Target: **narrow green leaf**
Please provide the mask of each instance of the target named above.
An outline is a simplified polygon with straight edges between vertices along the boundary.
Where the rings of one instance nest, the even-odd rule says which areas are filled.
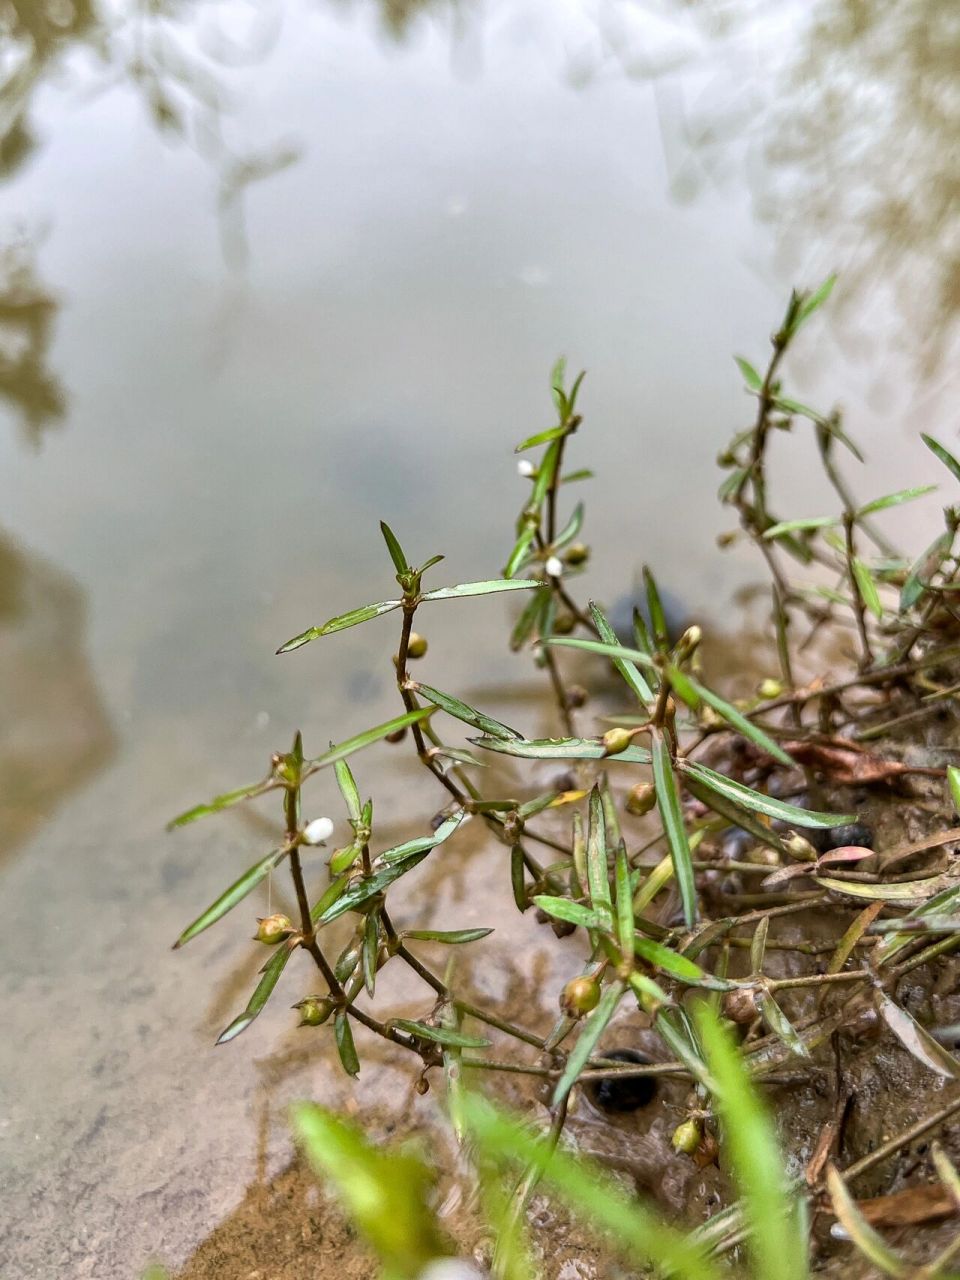
[[[804,298],[798,310],[794,324],[794,332],[818,309],[829,299],[836,283],[837,275],[833,273],[815,290]]]
[[[790,856],[777,833],[768,827],[751,812],[697,780],[692,774],[686,771],[684,778],[687,789],[693,796],[733,825],[742,829],[752,835],[763,844],[776,850],[786,859]]]
[[[343,893],[350,879],[349,874],[344,874],[339,876],[331,883],[317,902],[311,909],[311,921],[315,926],[321,917],[339,898]]]
[[[191,924],[185,929],[173,945],[175,950],[181,947],[219,920],[248,895],[277,865],[286,853],[287,849],[273,850],[257,863],[252,866]]]
[[[521,735],[515,730],[492,718],[450,695],[418,682],[412,682],[409,687],[432,703],[460,721],[495,739],[501,740],[520,739]]]
[[[385,521],[381,520],[380,525],[381,532],[398,575],[405,575],[410,573],[410,567],[404,553],[395,535]]]
[[[544,642],[554,646],[578,649],[619,661],[635,663],[652,670],[657,670],[656,665],[650,655],[639,649],[634,649],[623,646],[616,642],[610,643],[574,637],[553,637]]]
[[[885,1274],[895,1277],[907,1277],[912,1269],[887,1244],[861,1213],[836,1168],[831,1164],[826,1171],[826,1182],[836,1216],[846,1233],[857,1248],[872,1264]]]
[[[429,851],[446,841],[468,817],[467,810],[460,809],[445,819],[430,836],[416,838],[394,847],[381,854],[379,860],[384,863],[394,863],[415,854]]]
[[[624,993],[624,984],[616,980],[605,989],[597,1006],[584,1021],[580,1035],[568,1058],[563,1072],[557,1083],[552,1100],[553,1106],[557,1106],[565,1099],[576,1082],[610,1021]]]
[[[689,929],[697,920],[697,905],[695,881],[691,855],[683,819],[669,750],[660,730],[651,729],[651,742],[654,782],[659,810],[668,841],[676,881],[680,894],[685,922]]]
[[[683,774],[701,782],[709,789],[748,809],[792,824],[809,828],[826,829],[856,821],[856,815],[842,815],[806,810],[755,791],[699,763],[685,759],[678,762],[678,767]]]
[[[960,464],[953,454],[931,436],[921,432],[921,438],[925,444],[934,454],[951,472],[956,479],[960,482]]]
[[[586,468],[582,468],[565,474],[561,479],[560,484],[568,484],[590,479],[594,478],[594,472]]]
[[[637,669],[634,662],[613,656],[613,665],[641,703],[645,705],[652,701],[653,695],[647,682]],[[600,635],[601,643],[621,649],[616,633],[603,613],[592,600],[589,604],[590,615]]]
[[[594,909],[609,921],[612,917],[612,901],[610,888],[605,825],[601,795],[598,787],[594,786],[590,794],[589,803],[587,841],[587,874],[590,897]]]
[[[870,883],[842,880],[829,877],[813,877],[816,884],[822,888],[854,897],[871,900],[884,901],[911,901],[920,899],[940,882],[940,877],[932,877],[928,879],[907,882],[881,883]]]
[[[730,725],[741,734],[779,762],[789,766],[794,764],[792,758],[770,737],[732,705],[688,674],[671,665],[668,669],[668,678],[679,696],[696,711],[699,699],[708,704]],[[691,692],[694,696],[693,703],[688,699]]]
[[[336,780],[351,820],[355,822],[360,820],[362,810],[360,797],[353,774],[345,760],[338,760],[335,765]]]
[[[515,904],[520,912],[525,912],[529,904],[526,887],[523,849],[520,844],[514,844],[511,850],[511,886]]]
[[[452,1047],[475,1049],[489,1048],[491,1042],[487,1039],[473,1036],[445,1027],[431,1026],[418,1021],[399,1018],[395,1018],[390,1020],[393,1026],[419,1038]]]
[[[352,842],[351,844],[334,852],[330,859],[329,864],[331,873],[336,876],[353,866],[362,853],[362,846],[356,842]]]
[[[873,500],[860,507],[855,514],[858,519],[871,514],[911,501],[936,489],[936,485],[930,484],[901,490]]]
[[[934,1141],[931,1147],[931,1154],[938,1177],[954,1199],[957,1209],[960,1210],[960,1174],[938,1141]]]
[[[505,579],[513,579],[524,562],[530,547],[534,540],[538,527],[536,523],[526,522],[521,529],[502,573]]]
[[[362,957],[362,967],[365,990],[370,997],[374,997],[380,937],[379,912],[374,910],[366,918],[364,926]]]
[[[334,617],[320,626],[312,627],[278,647],[277,654],[290,652],[316,639],[351,627],[396,609],[401,606],[402,600],[390,600],[363,606]]]
[[[512,629],[509,643],[511,651],[515,652],[519,651],[538,627],[542,628],[543,622],[544,605],[552,598],[552,594],[537,593],[525,605]]]
[[[469,943],[483,938],[490,935],[494,930],[490,928],[474,928],[453,931],[435,930],[403,930],[402,937],[408,939],[438,942],[447,945],[459,945]]]
[[[381,740],[390,734],[422,721],[433,714],[433,707],[421,707],[403,714],[389,721],[367,730],[331,748],[324,754],[310,761],[305,776],[337,762],[360,750]]]
[[[581,530],[584,518],[584,503],[578,503],[568,521],[554,539],[552,546],[554,550],[558,550],[565,546],[575,538]]]
[[[768,1030],[773,1034],[795,1055],[801,1057],[809,1057],[809,1052],[805,1044],[775,1000],[768,992],[760,990],[757,994],[757,1004],[763,1021]]]
[[[740,356],[733,356],[749,389],[758,392],[762,389],[763,384],[763,380],[755,368],[744,358]]]
[[[715,1084],[713,1100],[723,1122],[724,1145],[742,1201],[746,1222],[750,1232],[749,1248],[754,1265],[753,1273],[765,1280],[804,1280],[807,1275],[807,1244],[802,1235],[795,1205],[791,1201],[786,1173],[777,1144],[775,1130],[764,1103],[751,1084],[733,1042],[706,1002],[696,1008],[696,1025]]]
[[[237,1037],[253,1022],[265,1006],[276,985],[285,966],[296,948],[281,944],[276,950],[264,968],[259,982],[251,996],[244,1011],[233,1020],[221,1033],[216,1041],[217,1045],[225,1044]]]
[[[901,612],[908,612],[920,599],[952,548],[955,535],[953,531],[949,529],[937,537],[915,562],[912,566],[901,590],[899,606]]]
[[[529,437],[515,447],[515,453],[520,453],[530,448],[556,440],[567,433],[568,429],[564,424],[537,433]]]
[[[860,597],[865,605],[878,619],[882,619],[883,613],[883,608],[876,583],[868,566],[858,558],[854,557],[851,563],[853,573]]]
[[[670,637],[665,615],[658,588],[652,572],[646,564],[642,570],[646,593],[651,630],[657,646],[665,651],[669,647]]]
[[[617,847],[615,859],[615,882],[616,892],[615,899],[621,955],[626,959],[632,955],[634,944],[634,920],[630,871],[624,844],[622,839]]]
[[[520,580],[506,578],[500,579],[465,583],[454,586],[441,588],[424,593],[421,598],[422,602],[486,595],[510,591],[538,589],[545,585],[542,581],[531,579]]]
[[[659,1011],[655,1018],[655,1026],[658,1032],[671,1051],[703,1086],[712,1092],[716,1087],[706,1063],[703,1058],[687,1016],[682,1009],[665,1009]]]
[[[555,739],[533,740],[482,737],[469,739],[472,744],[486,750],[517,757],[548,760],[565,759],[609,759],[610,763],[650,763],[650,752],[645,748],[632,745],[613,756],[608,757],[602,739]]]
[[[765,529],[762,536],[766,540],[776,539],[787,533],[812,530],[828,527],[840,523],[836,518],[828,516],[793,519],[779,522]]]
[[[552,917],[591,930],[609,932],[611,925],[610,914],[589,908],[567,898],[545,895],[538,895],[533,898],[534,905]]]
[[[691,960],[667,946],[641,936],[635,935],[632,940],[633,951],[644,960],[674,977],[686,982],[699,983],[707,978],[706,972]]]
[[[271,777],[262,781],[222,794],[205,804],[197,805],[168,822],[167,829],[171,830],[188,824],[200,818],[226,809],[245,799],[256,797],[276,785]]]
[[[960,885],[953,885],[939,892],[932,897],[921,907],[910,911],[911,919],[921,919],[942,914],[948,914],[960,909]],[[882,965],[887,963],[914,939],[911,933],[895,933],[878,948],[877,964]]]
[[[334,1026],[336,1044],[341,1064],[346,1073],[355,1078],[359,1073],[360,1065],[353,1038],[349,1017],[346,1011],[342,1010],[336,1014]]]
[[[762,974],[769,923],[769,917],[763,917],[756,926],[751,942],[751,972],[755,977]]]
[[[411,855],[401,861],[393,862],[377,871],[372,875],[355,882],[338,897],[315,921],[316,927],[320,929],[347,911],[359,909],[365,903],[378,895],[391,884],[419,864],[427,855],[428,850]]]
[[[879,988],[875,994],[879,1013],[889,1028],[904,1047],[925,1067],[944,1078],[953,1079],[960,1078],[960,1061],[923,1028],[908,1011],[896,1004]]]

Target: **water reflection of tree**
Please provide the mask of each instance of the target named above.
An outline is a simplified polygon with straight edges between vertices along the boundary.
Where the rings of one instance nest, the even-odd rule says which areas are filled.
[[[29,442],[38,446],[45,430],[64,416],[65,398],[60,382],[48,367],[49,350],[58,301],[39,281],[35,270],[33,246],[28,241],[18,240],[0,249],[0,397],[17,411]]]
[[[790,270],[820,271],[841,265],[848,305],[860,308],[871,294],[875,304],[863,312],[872,331],[884,330],[931,371],[944,357],[960,319],[960,113],[957,73],[960,62],[960,14],[954,0],[823,0],[791,6],[777,0],[647,0],[616,0],[606,11],[602,59],[649,78],[658,76],[677,193],[690,194],[698,181],[748,173],[758,214],[775,227]],[[688,43],[666,41],[663,63],[649,55],[649,22],[654,6],[661,21],[670,14]]]

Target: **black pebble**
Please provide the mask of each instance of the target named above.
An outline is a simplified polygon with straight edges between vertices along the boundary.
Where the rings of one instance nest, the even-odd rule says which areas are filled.
[[[821,853],[847,846],[857,846],[873,849],[874,833],[871,827],[864,823],[856,822],[834,827],[824,831],[815,832],[812,842]]]
[[[657,1078],[649,1075],[622,1079],[606,1079],[589,1085],[587,1091],[591,1101],[602,1110],[610,1112],[631,1112],[647,1105],[655,1098],[658,1088]],[[602,1050],[602,1057],[615,1061],[638,1065],[648,1064],[652,1060],[641,1052],[630,1049]]]

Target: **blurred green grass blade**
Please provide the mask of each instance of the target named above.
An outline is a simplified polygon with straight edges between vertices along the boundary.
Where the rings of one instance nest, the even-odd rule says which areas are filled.
[[[173,945],[174,949],[178,949],[218,921],[247,896],[275,868],[286,852],[285,849],[273,850],[251,867],[216,899],[196,920],[185,929]]]
[[[653,694],[647,682],[637,669],[635,662],[619,657],[613,657],[612,661],[615,668],[643,705],[649,704],[653,699]],[[602,611],[592,600],[589,604],[590,614],[599,634],[602,643],[621,648],[615,631]]]
[[[410,571],[410,567],[398,540],[388,524],[381,519],[380,524],[381,532],[398,575],[407,575]]]
[[[246,799],[253,798],[271,789],[276,785],[272,777],[219,795],[209,802],[195,806],[167,822],[167,830],[171,830],[188,824],[202,817],[222,811]]]
[[[921,438],[925,444],[934,454],[951,472],[956,479],[960,482],[960,463],[949,450],[928,434],[921,433]]]
[[[384,723],[364,731],[338,745],[333,746],[325,753],[309,762],[309,772],[311,773],[335,763],[340,760],[383,739],[389,735],[427,718],[434,712],[433,707],[423,707],[407,712]]]
[[[734,1044],[705,1001],[696,1007],[695,1022],[715,1086],[712,1099],[723,1123],[723,1142],[743,1204],[744,1216],[750,1231],[750,1250],[756,1276],[768,1280],[803,1280],[807,1275],[807,1242],[801,1235],[795,1206],[788,1192],[788,1183],[773,1124],[763,1102],[752,1086]]]
[[[650,752],[645,748],[632,745],[614,756],[608,757],[602,739],[553,739],[531,740],[482,737],[470,739],[471,743],[486,750],[517,757],[548,760],[567,759],[609,759],[610,763],[650,763]]]
[[[567,428],[561,425],[535,433],[516,446],[514,452],[519,453],[531,448],[554,441],[567,433]]]
[[[831,295],[837,280],[837,274],[833,273],[825,279],[823,283],[803,300],[797,312],[794,324],[794,332],[817,310],[824,305]]]
[[[661,731],[656,729],[650,731],[654,782],[658,804],[671,855],[675,879],[679,890],[686,925],[691,928],[697,920],[697,905],[695,881],[691,854],[682,814],[670,753]]]
[[[667,670],[670,682],[680,698],[696,711],[701,700],[714,709],[730,726],[781,763],[792,767],[795,763],[791,757],[771,738],[742,714],[738,709],[691,676],[672,664]]]
[[[355,822],[360,820],[362,809],[360,797],[353,774],[345,760],[340,760],[335,763],[335,772],[337,783],[351,820]]]
[[[594,909],[612,925],[612,904],[606,843],[606,832],[602,801],[599,788],[595,785],[589,796],[587,840],[587,873],[590,898]]]
[[[951,765],[947,767],[947,776],[949,789],[951,798],[955,811],[960,815],[960,768]]]
[[[635,663],[655,671],[657,666],[648,653],[620,645],[615,639],[612,643],[572,637],[554,637],[545,642],[555,646],[578,649],[622,662]]]
[[[544,1183],[564,1201],[569,1208],[593,1228],[606,1232],[617,1251],[628,1261],[632,1269],[647,1263],[680,1280],[721,1280],[721,1266],[707,1257],[703,1249],[689,1242],[686,1233],[665,1223],[659,1214],[644,1207],[635,1197],[628,1197],[619,1184],[597,1166],[559,1149],[549,1153],[540,1139],[517,1120],[495,1109],[489,1101],[477,1094],[467,1093],[463,1101],[466,1126],[483,1152],[494,1160],[509,1159],[524,1167],[532,1165],[541,1169]]]
[[[951,1079],[960,1078],[960,1061],[923,1028],[907,1010],[898,1005],[879,988],[875,993],[878,1011],[890,1030],[908,1052],[929,1070],[944,1078]]]
[[[459,827],[468,818],[466,809],[460,809],[445,819],[430,836],[416,838],[389,849],[380,855],[380,862],[391,863],[402,860],[414,854],[428,851],[445,842]]]
[[[336,1014],[334,1026],[336,1044],[341,1064],[348,1075],[355,1077],[359,1074],[360,1064],[354,1042],[349,1016],[346,1011],[342,1010]]]
[[[567,1097],[615,1012],[625,989],[622,982],[616,981],[606,987],[596,1008],[584,1019],[580,1035],[568,1058],[562,1074],[554,1090],[552,1105],[556,1106]]]
[[[552,917],[587,929],[608,932],[611,927],[611,921],[608,914],[591,908],[566,898],[549,895],[536,895],[533,899],[534,905]]]
[[[284,968],[296,948],[282,943],[274,953],[263,970],[261,978],[250,998],[244,1011],[233,1020],[221,1033],[216,1041],[217,1045],[225,1044],[234,1039],[246,1030],[264,1008],[274,989]]]
[[[735,361],[741,373],[748,388],[753,391],[758,391],[762,390],[763,380],[760,375],[750,362],[743,357],[739,356],[734,356]]]
[[[683,774],[700,782],[710,790],[748,809],[791,824],[816,829],[827,829],[856,821],[856,815],[832,814],[804,809],[755,791],[699,763],[685,759],[677,764]]]
[[[913,500],[935,490],[937,486],[933,484],[929,484],[901,490],[870,501],[858,509],[855,513],[857,519]]]
[[[432,1026],[419,1021],[400,1018],[392,1018],[391,1022],[393,1026],[421,1039],[456,1048],[481,1049],[489,1047],[491,1042],[487,1038],[472,1036],[447,1027]]]
[[[863,1216],[849,1192],[841,1176],[834,1166],[830,1164],[826,1173],[826,1183],[836,1217],[850,1239],[865,1258],[886,1275],[897,1277],[907,1277],[913,1269],[895,1253]]]
[[[320,626],[312,627],[281,645],[276,652],[278,655],[290,652],[318,638],[346,629],[387,613],[401,606],[402,600],[389,600],[356,608],[341,615],[336,616]]]
[[[357,1126],[312,1103],[297,1103],[292,1109],[293,1128],[316,1174],[333,1187],[362,1236],[378,1255],[390,1280],[415,1280],[432,1261],[450,1255],[451,1249],[430,1206],[433,1177],[419,1157],[409,1150],[391,1151],[367,1141]]]
[[[450,695],[418,682],[412,682],[409,686],[412,690],[420,694],[430,702],[450,715],[494,739],[501,740],[520,739],[521,735],[515,730],[507,726]]]
[[[314,922],[318,930],[349,910],[356,910],[420,863],[428,854],[428,849],[389,864],[368,877],[356,882],[341,894]]]
[[[935,1169],[939,1178],[954,1200],[959,1212],[960,1210],[960,1174],[938,1141],[933,1141],[931,1148],[931,1153]]]
[[[401,936],[405,939],[431,941],[448,945],[460,945],[476,941],[488,936],[494,932],[493,928],[474,928],[459,930],[431,930],[404,929]]]
[[[852,571],[860,597],[867,609],[875,615],[879,621],[883,615],[883,608],[876,582],[868,566],[860,558],[854,557],[851,562]]]
[[[539,589],[545,585],[542,581],[527,579],[521,580],[505,578],[465,583],[453,586],[440,588],[424,593],[420,599],[424,602],[487,595],[511,591]]]

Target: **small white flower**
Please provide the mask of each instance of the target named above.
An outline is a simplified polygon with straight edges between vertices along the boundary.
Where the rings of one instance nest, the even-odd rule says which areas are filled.
[[[545,570],[548,576],[556,578],[561,576],[563,572],[563,564],[559,557],[552,555],[547,560],[545,564]]]
[[[535,473],[535,468],[533,463],[527,459],[522,459],[517,462],[517,472],[519,476],[526,478],[532,477]]]
[[[303,831],[303,839],[306,844],[313,845],[319,845],[329,837],[334,832],[334,823],[329,817],[318,817],[309,822]]]

